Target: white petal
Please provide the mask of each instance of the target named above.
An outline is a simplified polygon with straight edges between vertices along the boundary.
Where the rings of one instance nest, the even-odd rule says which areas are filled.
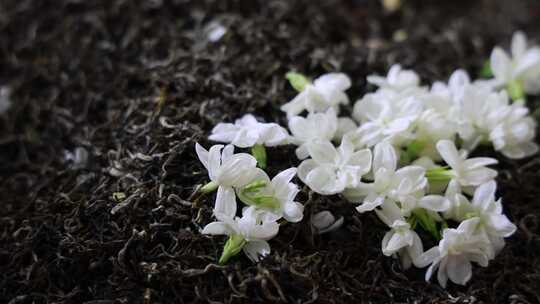
[[[524,33],[520,31],[516,31],[513,35],[511,43],[511,51],[512,55],[514,58],[518,58],[522,56],[525,52],[527,48],[527,41],[526,37]]]
[[[422,268],[430,264],[435,263],[433,262],[440,258],[440,253],[439,248],[440,247],[436,246],[426,251],[422,254],[416,259],[415,264],[417,267]]]
[[[303,215],[304,207],[303,205],[297,202],[290,202],[284,206],[284,208],[283,213],[284,211],[283,217],[289,222],[295,223],[299,222],[303,219]]]
[[[451,281],[457,284],[461,285],[465,285],[470,279],[472,275],[471,264],[469,261],[458,256],[454,256],[449,258],[448,257],[447,272],[448,276]]]
[[[214,214],[224,215],[231,218],[235,216],[237,209],[236,198],[235,193],[233,188],[231,187],[220,186],[217,192],[215,205],[214,210]]]
[[[272,180],[272,184],[275,190],[276,189],[287,189],[288,187],[289,182],[293,179],[297,172],[297,169],[294,167],[287,169],[277,174]]]
[[[196,153],[199,159],[203,165],[208,171],[209,169],[209,154],[207,150],[203,148],[200,144],[196,143],[195,146]]]
[[[263,257],[264,257],[270,254],[271,250],[269,244],[265,241],[250,241],[244,245],[243,250],[246,255],[251,260],[254,262],[258,262],[262,256]]]
[[[251,240],[249,241],[256,240],[268,240],[276,236],[279,230],[279,224],[275,222],[266,222],[261,225],[256,225],[250,230],[246,236],[246,239]]]
[[[208,158],[208,169],[210,178],[213,180],[218,177],[215,175],[218,174],[220,171],[222,157],[221,150],[223,149],[223,145],[215,145],[210,148]]]
[[[488,182],[481,185],[475,190],[473,200],[472,202],[474,206],[483,207],[487,204],[494,202],[495,196],[496,186],[496,182],[492,180]]]
[[[332,167],[328,166],[319,166],[310,171],[308,175],[307,175],[305,183],[314,191],[321,194],[325,195],[329,195],[338,193],[343,191],[346,185],[338,182],[336,174]]]
[[[367,197],[366,198],[361,205],[357,206],[356,210],[361,213],[374,210],[375,208],[383,204],[385,197],[383,196],[377,196],[376,194],[372,194]]]
[[[447,259],[442,259],[440,263],[439,268],[437,275],[437,279],[442,288],[446,288],[448,278],[447,269]]]
[[[511,236],[517,229],[517,227],[512,223],[509,220],[505,215],[499,214],[493,214],[489,216],[489,222],[498,233],[500,236],[507,237]]]
[[[449,166],[453,168],[455,167],[459,167],[462,161],[456,148],[454,143],[452,141],[446,140],[441,140],[437,142],[436,146],[439,153],[443,159]]]
[[[499,47],[495,47],[491,54],[490,61],[492,71],[496,79],[501,79],[505,82],[509,80],[510,74],[511,65],[511,61],[506,52]]]
[[[228,235],[232,232],[228,225],[222,222],[212,222],[205,226],[201,233],[203,234],[218,235]]]
[[[481,167],[496,164],[499,162],[496,159],[487,157],[475,157],[477,158],[472,158],[468,159],[463,162],[463,166],[468,169],[476,169]]]
[[[438,212],[442,212],[448,210],[450,207],[450,201],[446,198],[442,196],[438,195],[428,195],[423,197],[420,201],[419,205],[423,208],[433,211]]]
[[[327,141],[318,140],[308,144],[308,151],[311,157],[315,161],[320,164],[327,163],[334,163],[337,156],[337,152],[335,148],[331,142]]]
[[[385,168],[393,172],[395,171],[397,164],[398,158],[395,150],[393,146],[387,142],[381,142],[375,146],[373,157],[373,172],[377,172],[381,168]]]

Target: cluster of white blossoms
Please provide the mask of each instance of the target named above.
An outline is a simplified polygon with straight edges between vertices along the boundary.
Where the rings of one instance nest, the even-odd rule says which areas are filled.
[[[250,113],[233,123],[220,123],[213,129],[209,139],[231,145],[214,145],[209,152],[197,144],[197,154],[208,171],[211,182],[202,188],[203,193],[218,189],[213,213],[217,221],[207,225],[201,233],[229,235],[220,262],[224,262],[242,250],[254,261],[270,252],[268,240],[277,235],[280,221],[299,222],[303,217],[303,206],[294,200],[299,188],[291,181],[295,175],[314,192],[324,195],[339,195],[351,202],[359,213],[373,211],[389,229],[382,241],[383,255],[400,258],[403,268],[428,266],[426,281],[436,272],[440,286],[446,286],[448,279],[457,284],[465,284],[472,276],[472,262],[484,267],[504,247],[504,239],[514,233],[516,228],[503,213],[501,200],[496,198],[496,170],[487,167],[498,163],[494,158],[468,156],[480,145],[489,145],[506,157],[514,159],[531,156],[538,151],[535,136],[536,124],[525,105],[525,95],[540,93],[540,47],[528,47],[523,33],[516,33],[512,41],[511,56],[498,47],[493,50],[490,64],[494,79],[473,81],[464,70],[456,70],[446,82],[438,82],[423,87],[417,74],[398,65],[392,66],[385,77],[372,75],[366,80],[378,88],[359,99],[353,106],[352,117],[339,116],[340,108],[351,103],[345,91],[352,85],[349,77],[341,73],[324,74],[313,81],[298,73],[287,73],[287,78],[299,94],[280,108],[287,114],[289,132],[278,124],[258,122]],[[299,160],[298,168],[290,168],[270,179],[263,170],[266,166],[265,146],[287,145],[297,145],[296,156]],[[421,236],[433,238],[437,245],[425,251]],[[233,152],[233,145],[242,148],[251,148],[252,154]],[[243,207],[240,218],[237,214],[237,196]]]

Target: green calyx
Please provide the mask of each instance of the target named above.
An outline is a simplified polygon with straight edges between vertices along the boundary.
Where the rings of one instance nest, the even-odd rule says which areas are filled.
[[[440,230],[436,221],[426,210],[422,209],[415,209],[412,215],[409,219],[409,222],[413,228],[412,222],[415,227],[418,223],[425,231],[429,232],[432,236],[438,240],[442,238]]]
[[[401,157],[400,157],[402,162],[407,164],[418,158],[418,157],[426,145],[423,141],[415,140],[410,143],[410,144],[406,146],[402,154],[401,152]]]
[[[483,78],[489,78],[493,77],[493,73],[491,68],[491,64],[490,60],[486,60],[483,65],[480,71],[480,76]]]
[[[513,79],[515,80],[512,80],[507,84],[506,89],[509,95],[513,101],[526,98],[525,97],[524,86],[522,81],[518,79]]]
[[[224,246],[224,248],[221,256],[219,260],[219,264],[225,264],[232,257],[238,254],[242,249],[247,242],[242,236],[235,234],[230,236]]]
[[[260,144],[256,144],[251,148],[251,152],[253,156],[257,161],[257,166],[262,169],[265,169],[267,165],[267,155],[266,151],[265,146]]]
[[[267,182],[261,180],[253,182],[247,185],[238,192],[238,196],[241,201],[248,205],[252,205],[261,208],[276,209],[280,207],[279,200],[272,196],[261,192],[267,187]]]
[[[452,170],[447,167],[437,167],[439,168],[435,168],[427,170],[425,175],[429,182],[430,183],[437,183],[444,182],[446,183],[450,181],[454,176],[454,174]]]
[[[289,82],[293,88],[299,92],[302,92],[305,88],[310,82],[309,79],[302,74],[294,72],[288,72],[285,77]]]

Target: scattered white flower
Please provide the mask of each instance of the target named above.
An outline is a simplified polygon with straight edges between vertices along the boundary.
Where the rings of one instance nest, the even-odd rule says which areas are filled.
[[[205,226],[202,232],[203,234],[218,235],[228,235],[229,239],[226,244],[222,255],[220,259],[220,263],[224,263],[231,257],[235,255],[241,250],[254,262],[270,253],[270,247],[267,241],[277,235],[279,228],[279,224],[272,220],[268,220],[264,215],[264,211],[258,210],[253,206],[243,208],[242,217],[236,217],[236,207],[229,210],[223,213],[219,212],[215,212],[215,217],[219,220]]]
[[[464,141],[464,148],[471,151],[480,143],[488,141],[490,137],[490,133],[496,126],[502,122],[509,112],[509,99],[506,91],[494,92],[488,89],[474,85],[465,86],[463,97],[461,104],[461,109],[458,121],[459,135]]]
[[[344,222],[343,216],[336,220],[335,216],[329,211],[322,211],[312,216],[311,222],[313,226],[317,231],[318,234],[322,234],[338,229]]]
[[[532,117],[528,116],[529,110],[523,105],[522,101],[517,101],[508,107],[508,111],[501,122],[491,130],[489,137],[495,150],[499,151],[508,158],[517,159],[528,157],[538,152],[539,146],[534,142],[536,135],[536,129],[537,123]]]
[[[230,143],[237,147],[244,148],[251,147],[257,144],[271,147],[272,146],[282,145],[287,143],[289,136],[287,131],[282,127],[275,123],[262,123],[257,121],[254,116],[250,114],[246,114],[241,118],[236,120],[234,124],[230,123],[219,123],[213,128],[212,133],[209,137],[210,140],[219,142]]]
[[[225,146],[221,145],[214,145],[208,151],[197,143],[196,146],[196,152],[200,161],[207,170],[211,182],[204,186],[200,191],[209,192],[218,189],[214,211],[222,213],[226,210],[236,209],[236,201],[234,187],[241,187],[251,182],[260,171],[256,166],[257,162],[253,156],[245,153],[234,154],[234,146],[230,145]]]
[[[494,48],[490,59],[492,72],[495,78],[494,86],[501,87],[505,86],[511,91],[513,90],[512,86],[518,86],[518,90],[524,90],[525,93],[532,94],[536,94],[540,93],[540,83],[536,82],[540,74],[540,47],[535,46],[528,48],[525,34],[521,32],[516,32],[512,38],[511,47],[511,54],[509,54],[499,47]],[[518,91],[517,98],[521,97]]]
[[[259,174],[253,178],[253,182],[242,188],[237,188],[237,194],[241,201],[249,205],[253,205],[259,208],[269,212],[268,216],[272,217],[277,220],[283,217],[287,221],[295,223],[301,221],[303,217],[304,206],[294,200],[299,191],[298,186],[291,181],[297,173],[297,168],[290,168],[279,173],[271,180],[265,172],[259,170]]]
[[[396,201],[411,205],[415,204],[422,195],[427,184],[427,180],[425,176],[425,168],[417,166],[408,166],[397,169],[398,157],[394,148],[387,142],[382,142],[375,146],[373,158],[372,169],[374,179],[373,183],[360,183],[355,187],[351,187],[344,192],[345,197],[351,201],[362,203],[356,209],[361,213],[372,210],[381,205],[387,200]]]
[[[370,171],[372,159],[371,150],[365,149],[355,152],[353,144],[345,136],[337,150],[331,142],[322,140],[309,143],[307,147],[311,159],[305,160],[301,163],[298,169],[298,177],[315,192],[326,195],[340,193],[346,188],[359,186],[362,176]]]
[[[329,109],[324,113],[310,113],[307,117],[295,116],[291,117],[288,122],[288,126],[292,134],[291,142],[299,146],[296,150],[297,157],[301,160],[307,158],[309,155],[307,147],[309,143],[318,140],[331,140],[333,139],[338,128],[338,119],[334,110],[335,109]]]
[[[415,262],[418,257],[423,253],[423,245],[421,239],[415,231],[411,229],[411,226],[402,215],[400,208],[394,202],[386,201],[380,210],[375,210],[380,219],[392,229],[386,233],[382,241],[382,250],[384,255],[391,256],[395,254],[399,254],[404,269],[410,268],[411,264]]]
[[[310,113],[319,112],[324,112],[331,108],[333,108],[338,113],[340,104],[348,104],[349,100],[345,92],[352,85],[349,77],[342,73],[328,73],[319,77],[312,83],[308,83],[296,97],[288,103],[282,106],[281,110],[287,113],[287,117],[291,117],[297,115],[306,110]]]
[[[496,164],[499,162],[495,159],[486,157],[479,157],[466,159],[465,155],[460,155],[453,141],[446,140],[442,140],[437,143],[437,148],[443,160],[450,166],[451,170],[442,170],[441,172],[448,180],[452,179],[456,179],[461,186],[478,186],[493,179],[497,176],[497,171],[485,166]],[[435,168],[433,173],[437,173]]]
[[[475,262],[481,266],[486,267],[489,261],[489,253],[491,249],[491,245],[485,236],[476,232],[480,219],[475,217],[464,221],[455,229],[445,229],[443,232],[443,237],[439,244],[425,252],[416,259],[415,264],[418,267],[424,267],[431,264],[426,273],[425,278],[427,282],[430,279],[433,273],[438,270],[437,278],[439,283],[442,287],[446,287],[448,279],[457,284],[463,285],[469,281],[472,275],[472,269],[471,262]]]
[[[354,118],[361,123],[358,129],[354,132],[354,136],[357,137],[358,146],[363,146],[372,147],[382,141],[389,141],[396,145],[400,145],[401,143],[412,139],[412,128],[415,121],[422,114],[423,105],[420,99],[413,95],[405,94],[395,94],[378,93],[374,94],[368,94],[356,103],[354,107],[353,114]]]
[[[420,78],[414,71],[410,70],[403,70],[399,64],[394,64],[390,68],[386,77],[382,77],[377,75],[371,75],[366,78],[368,82],[377,86],[380,88],[399,92],[411,88],[415,88],[419,86],[420,82]]]
[[[502,208],[501,199],[495,201],[496,181],[491,181],[481,185],[475,190],[473,198],[471,203],[465,196],[460,194],[459,186],[455,185],[449,186],[446,195],[452,200],[452,206],[450,210],[444,214],[446,218],[462,221],[472,217],[479,217],[478,228],[482,229],[487,235],[493,246],[493,254],[489,257],[492,258],[504,245],[504,238],[508,237],[516,231],[516,226],[510,222],[506,216],[502,212]]]

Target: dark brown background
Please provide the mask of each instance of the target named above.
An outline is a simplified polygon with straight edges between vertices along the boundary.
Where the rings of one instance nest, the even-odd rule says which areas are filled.
[[[540,221],[539,156],[517,162],[501,158],[499,184],[507,215],[520,227],[502,252],[485,270],[475,266],[473,279],[465,288],[451,284],[447,290],[423,281],[424,269],[403,271],[397,261],[382,255],[379,245],[386,228],[372,215],[360,215],[340,197],[310,196],[305,188],[298,199],[307,205],[304,222],[283,226],[278,237],[271,241],[272,255],[257,265],[240,255],[224,267],[213,264],[219,256],[225,238],[201,236],[198,230],[211,220],[212,196],[193,206],[187,199],[197,184],[204,183],[208,177],[194,155],[194,142],[211,145],[205,138],[215,123],[232,120],[249,111],[264,120],[286,123],[278,107],[295,95],[283,77],[292,68],[314,77],[327,71],[341,71],[351,75],[354,85],[349,92],[353,101],[372,88],[366,86],[365,75],[385,72],[393,62],[416,69],[425,82],[444,80],[457,68],[465,68],[475,77],[495,44],[507,46],[513,30],[522,29],[540,44],[540,1],[405,1],[402,11],[385,15],[378,1],[284,1],[246,0],[150,1],[0,0],[0,84],[12,87],[13,106],[0,120],[0,303],[121,303],[290,302],[335,303],[358,302],[387,303],[540,303]],[[345,225],[339,230],[324,236],[313,235],[308,223],[312,213],[328,208],[345,217]],[[270,174],[297,164],[291,147],[269,150]],[[204,26],[217,20],[229,30],[218,43],[209,43],[205,38]],[[76,164],[66,159],[65,153],[78,148],[88,152],[88,161]],[[110,210],[119,204],[112,197],[114,192],[126,193],[127,206],[112,216]],[[537,118],[538,98],[529,98],[529,105]],[[407,39],[400,42],[393,39],[397,30],[405,31]],[[478,153],[494,155],[489,149]]]

